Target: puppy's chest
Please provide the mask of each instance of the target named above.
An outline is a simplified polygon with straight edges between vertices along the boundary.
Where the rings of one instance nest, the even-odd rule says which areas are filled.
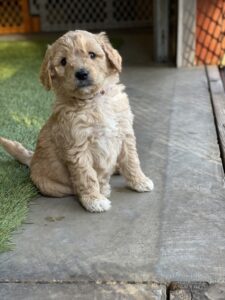
[[[111,116],[101,117],[97,120],[90,126],[90,130],[91,134],[90,136],[90,140],[94,142],[102,138],[108,139],[115,138],[118,136],[118,128],[116,120]]]
[[[76,124],[75,129],[76,127],[76,131],[77,139],[79,135],[80,135],[87,138],[86,139],[92,144],[98,142],[103,139],[104,140],[113,140],[118,138],[119,134],[118,122],[117,122],[116,118],[113,114],[108,111],[98,112],[100,111],[94,111],[92,112],[84,113],[77,116]]]

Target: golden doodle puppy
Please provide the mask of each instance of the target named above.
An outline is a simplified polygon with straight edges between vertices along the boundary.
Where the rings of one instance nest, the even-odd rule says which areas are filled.
[[[0,142],[5,149],[20,162],[30,167],[32,181],[38,187],[42,194],[57,197],[78,194],[81,203],[89,212],[100,212],[110,210],[111,202],[107,198],[110,194],[110,177],[117,166],[120,172],[125,178],[129,187],[138,192],[144,192],[153,190],[153,182],[142,172],[136,148],[136,143],[133,128],[133,115],[130,108],[128,97],[124,90],[124,86],[119,83],[119,72],[121,72],[121,57],[117,50],[113,49],[105,33],[93,34],[86,31],[76,30],[67,33],[61,37],[47,49],[41,68],[40,75],[41,82],[47,90],[51,90],[55,93],[56,99],[52,114],[40,132],[34,153],[25,149],[20,143],[0,137]]]

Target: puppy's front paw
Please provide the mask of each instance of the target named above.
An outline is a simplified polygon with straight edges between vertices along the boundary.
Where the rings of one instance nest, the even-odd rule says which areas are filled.
[[[111,207],[111,201],[106,198],[102,195],[101,194],[99,198],[89,197],[82,197],[81,200],[82,205],[89,211],[92,212],[103,212],[109,210]]]
[[[134,190],[138,192],[148,192],[153,190],[154,189],[154,185],[152,180],[150,178],[146,177],[134,182],[128,182],[129,187]]]
[[[111,190],[110,184],[104,184],[106,185],[102,185],[100,188],[100,190],[101,194],[102,194],[106,197],[108,198],[109,196],[110,198]]]

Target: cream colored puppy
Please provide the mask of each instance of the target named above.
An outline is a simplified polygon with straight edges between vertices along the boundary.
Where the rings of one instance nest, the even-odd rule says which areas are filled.
[[[126,178],[129,187],[139,192],[151,191],[153,187],[153,182],[145,176],[141,169],[136,147],[135,137],[133,129],[133,117],[130,107],[128,97],[124,90],[124,86],[119,83],[119,72],[121,72],[121,58],[117,50],[113,49],[105,33],[93,34],[86,31],[75,30],[67,33],[61,37],[52,45],[48,47],[41,67],[40,78],[42,83],[47,90],[51,90],[55,93],[56,99],[52,114],[40,132],[36,148],[34,153],[25,149],[21,144],[0,137],[0,142],[5,149],[18,160],[30,167],[31,177],[34,183],[40,190],[42,194],[57,197],[61,197],[78,193],[81,204],[90,212],[100,212],[110,210],[111,203],[107,198],[110,194],[110,178],[117,165],[122,175]]]

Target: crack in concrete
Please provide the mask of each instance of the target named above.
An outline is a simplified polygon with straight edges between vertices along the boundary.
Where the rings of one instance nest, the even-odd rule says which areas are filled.
[[[117,281],[111,280],[113,281],[97,280],[53,280],[12,280],[8,279],[4,280],[0,279],[0,284],[3,283],[9,283],[28,284],[74,284],[74,283],[78,284],[82,283],[85,284],[89,283],[100,284],[132,284],[136,285],[140,284],[156,286],[167,286],[167,284],[165,283],[161,283],[149,281]]]

